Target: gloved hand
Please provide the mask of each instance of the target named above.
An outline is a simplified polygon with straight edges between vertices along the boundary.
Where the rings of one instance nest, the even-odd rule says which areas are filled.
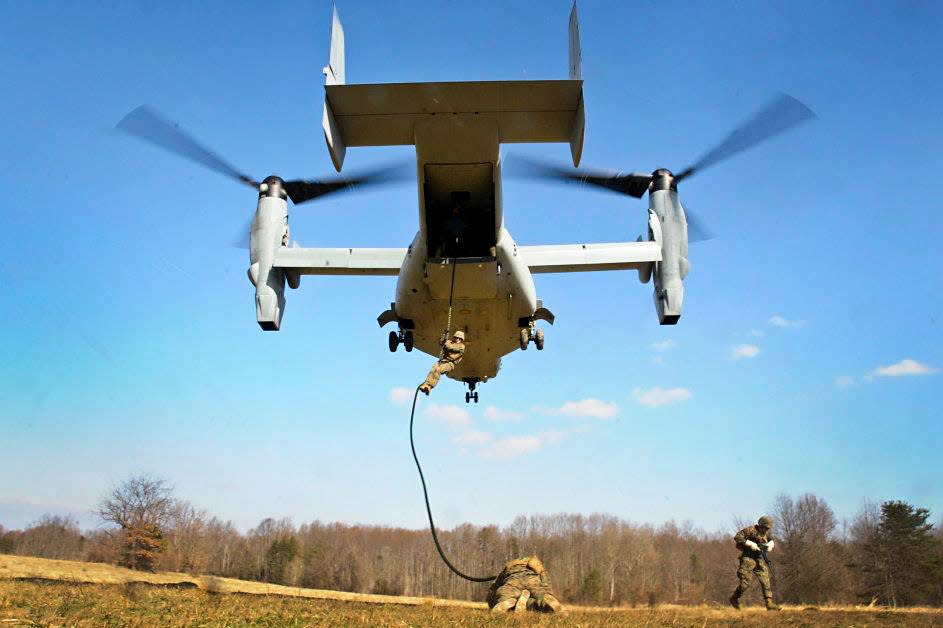
[[[747,540],[744,544],[749,549],[753,551],[760,551],[760,548],[758,544],[751,540]]]
[[[764,546],[764,549],[768,552],[773,550],[775,545],[773,540],[769,540]]]
[[[448,332],[443,332],[440,338],[439,343],[440,345],[444,345],[447,342],[448,338]]]

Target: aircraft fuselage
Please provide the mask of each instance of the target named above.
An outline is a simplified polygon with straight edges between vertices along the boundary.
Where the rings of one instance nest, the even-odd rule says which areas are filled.
[[[459,328],[466,332],[467,355],[449,377],[460,380],[484,380],[496,376],[501,357],[520,347],[520,330],[527,325],[538,306],[534,282],[528,267],[517,253],[517,245],[503,225],[498,127],[493,120],[470,114],[440,116],[416,125],[416,147],[420,229],[410,246],[399,274],[394,313],[411,327],[416,348],[437,357],[440,337],[447,327],[449,296],[452,291],[452,332]],[[456,279],[452,288],[453,264]]]

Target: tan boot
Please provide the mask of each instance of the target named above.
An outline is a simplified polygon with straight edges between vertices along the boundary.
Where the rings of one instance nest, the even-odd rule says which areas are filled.
[[[738,610],[742,609],[739,596],[735,593],[731,595],[728,601],[732,607]]]
[[[553,595],[547,594],[544,597],[544,605],[550,608],[555,613],[566,614],[563,606]]]
[[[766,598],[766,609],[769,611],[780,611],[782,610],[781,606],[775,603],[772,598]]]
[[[424,384],[420,386],[420,391],[426,395],[427,396],[429,395],[430,389],[427,385]]]
[[[521,613],[527,611],[527,604],[530,597],[530,591],[525,589],[520,596],[516,602],[513,612],[517,613]]]

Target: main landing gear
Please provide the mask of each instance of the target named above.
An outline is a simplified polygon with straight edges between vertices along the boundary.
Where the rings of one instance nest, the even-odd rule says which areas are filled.
[[[478,392],[475,391],[477,381],[466,381],[466,383],[469,387],[469,391],[465,393],[465,400],[467,404],[473,401],[478,404]]]
[[[402,343],[406,352],[412,352],[414,345],[413,331],[409,330],[397,332],[393,331],[390,332],[388,341],[389,345],[389,350],[395,353],[400,343]]]
[[[540,351],[544,349],[544,332],[540,329],[534,329],[533,324],[529,327],[523,328],[520,331],[520,337],[519,341],[521,350],[526,350],[530,342],[533,342],[538,350]]]

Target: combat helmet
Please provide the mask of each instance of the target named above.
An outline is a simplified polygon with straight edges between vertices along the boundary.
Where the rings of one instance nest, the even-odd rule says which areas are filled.
[[[774,524],[774,520],[769,515],[763,515],[758,519],[757,524],[758,527],[763,527],[767,529],[772,529]]]
[[[456,330],[453,335],[452,337],[461,339],[463,342],[465,339],[465,334],[464,332],[460,330]]]

